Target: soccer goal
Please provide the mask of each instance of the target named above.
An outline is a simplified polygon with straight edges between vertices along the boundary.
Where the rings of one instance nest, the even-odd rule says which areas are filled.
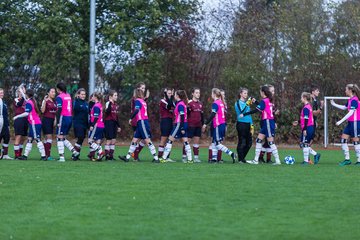
[[[324,147],[327,148],[329,144],[329,109],[329,105],[331,106],[330,100],[347,100],[350,98],[348,97],[339,97],[329,96],[325,96],[324,99]],[[341,145],[339,143],[334,143],[333,145],[337,146]]]

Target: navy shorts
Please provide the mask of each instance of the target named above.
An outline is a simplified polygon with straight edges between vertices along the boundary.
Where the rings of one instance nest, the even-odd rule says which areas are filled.
[[[149,121],[147,120],[139,120],[137,123],[136,131],[134,133],[134,138],[141,139],[147,139],[151,138],[151,134]]]
[[[182,138],[186,138],[187,136],[187,131],[188,127],[187,123],[184,123],[183,128],[184,132],[183,134],[181,130],[180,129],[180,123],[178,123],[173,125],[173,128],[171,132],[171,136],[175,138],[176,139]]]
[[[14,121],[14,125],[15,135],[27,136],[28,134],[28,121],[26,117],[21,117],[23,118],[18,118]]]
[[[30,137],[34,139],[41,139],[41,133],[42,125],[40,124],[33,124],[29,125],[29,130],[28,137]]]
[[[265,119],[267,120],[262,120],[260,126],[261,124],[261,128],[260,133],[265,135],[267,138],[271,137],[275,137],[275,121],[273,120]]]
[[[89,139],[93,139],[94,141],[103,139],[104,133],[104,128],[100,128],[94,127],[95,128],[91,131],[89,131]]]
[[[44,135],[51,134],[55,133],[54,132],[54,123],[55,119],[51,118],[43,117],[42,120],[42,130]]]
[[[201,137],[202,128],[200,127],[188,127],[187,134],[188,138],[199,137]]]
[[[117,131],[118,127],[117,126],[116,121],[110,120],[106,120],[105,123],[105,137],[107,140],[116,139],[117,135]]]
[[[68,135],[69,132],[72,125],[72,117],[70,116],[60,116],[60,119],[58,124],[60,124],[60,127],[57,127],[56,131],[57,135]]]
[[[161,131],[161,135],[162,137],[166,137],[170,136],[171,132],[173,128],[172,118],[161,118],[160,127]]]
[[[82,125],[75,125],[73,126],[74,130],[74,136],[77,138],[82,138],[84,139],[86,137],[87,127]]]
[[[314,139],[315,135],[315,127],[313,126],[308,126],[307,129],[307,134],[305,137],[302,133],[301,135],[300,142],[305,143],[309,143]]]
[[[220,142],[224,140],[225,136],[226,128],[226,124],[222,124],[216,127],[217,128],[211,127],[213,128],[212,131],[212,140],[213,138],[212,142]]]
[[[343,134],[349,135],[352,138],[360,137],[360,121],[355,121],[353,122],[348,122],[348,123],[343,132]]]

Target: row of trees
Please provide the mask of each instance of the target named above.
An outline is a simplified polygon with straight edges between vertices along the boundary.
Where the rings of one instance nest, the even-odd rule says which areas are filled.
[[[360,2],[356,0],[346,0],[334,3],[321,0],[225,0],[210,11],[203,11],[198,0],[113,1],[107,0],[97,0],[97,86],[103,91],[109,88],[117,89],[121,94],[125,121],[129,114],[129,100],[132,94],[132,86],[138,81],[146,82],[152,94],[150,105],[154,121],[158,116],[156,104],[161,96],[160,89],[165,86],[189,90],[194,86],[202,86],[202,100],[208,105],[211,88],[216,86],[225,89],[230,107],[237,97],[237,89],[241,86],[249,87],[251,95],[258,97],[258,87],[266,82],[275,85],[277,93],[276,105],[282,110],[278,120],[279,137],[284,141],[288,141],[299,132],[291,127],[291,122],[294,118],[294,106],[298,105],[301,91],[308,90],[311,84],[317,84],[325,95],[343,95],[344,84],[360,82]],[[81,0],[66,1],[28,0],[3,0],[0,4],[0,72],[1,86],[7,89],[22,82],[44,88],[58,81],[63,81],[83,87],[87,87],[89,50],[89,1]],[[234,113],[230,110],[229,137],[233,136],[235,132],[232,126],[235,120]],[[338,129],[333,129],[333,138],[337,137]]]

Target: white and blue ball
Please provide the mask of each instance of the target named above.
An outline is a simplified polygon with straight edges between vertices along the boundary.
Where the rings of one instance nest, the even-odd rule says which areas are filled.
[[[284,163],[289,165],[293,165],[295,162],[295,158],[292,156],[289,155],[284,158]]]

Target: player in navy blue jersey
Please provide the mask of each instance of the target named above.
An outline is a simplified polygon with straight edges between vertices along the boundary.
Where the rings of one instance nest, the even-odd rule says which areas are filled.
[[[114,160],[113,154],[114,155],[117,133],[120,133],[121,129],[120,127],[118,115],[119,113],[119,107],[117,103],[118,95],[114,90],[110,90],[108,96],[108,100],[105,105],[105,139],[106,137],[105,151],[106,159],[109,160]]]
[[[12,159],[8,154],[8,147],[10,139],[9,123],[8,112],[8,108],[4,101],[3,100],[4,95],[4,91],[1,87],[0,90],[0,142],[3,141],[2,146],[2,148],[0,152],[0,159]]]
[[[80,159],[79,158],[83,142],[86,137],[86,134],[89,127],[89,105],[87,101],[85,100],[86,98],[86,90],[83,88],[81,88],[76,92],[75,97],[73,104],[73,123],[74,135],[77,140],[74,146],[74,147],[79,154],[78,156],[73,156],[71,159],[75,161]]]

